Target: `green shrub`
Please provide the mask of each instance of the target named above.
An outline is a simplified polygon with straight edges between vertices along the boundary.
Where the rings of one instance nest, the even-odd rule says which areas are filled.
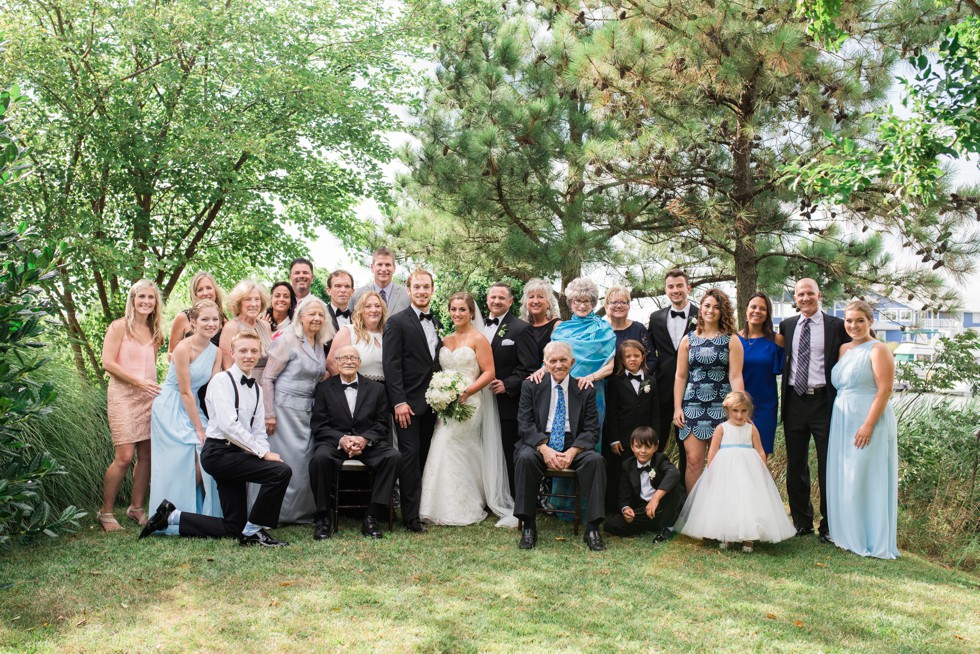
[[[969,570],[976,569],[980,560],[980,490],[977,485],[978,467],[980,463],[980,403],[973,401],[958,406],[946,399],[929,403],[918,403],[900,412],[898,443],[899,459],[899,546],[939,560],[948,565]]]

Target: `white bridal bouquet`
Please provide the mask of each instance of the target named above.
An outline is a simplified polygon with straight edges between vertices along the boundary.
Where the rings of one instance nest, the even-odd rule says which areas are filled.
[[[473,414],[476,409],[472,406],[461,404],[458,400],[468,385],[461,373],[454,371],[441,371],[433,374],[431,381],[425,395],[426,401],[443,420],[452,419],[462,422],[468,420]]]

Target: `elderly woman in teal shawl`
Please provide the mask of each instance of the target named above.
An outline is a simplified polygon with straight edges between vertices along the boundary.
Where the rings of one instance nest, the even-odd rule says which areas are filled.
[[[599,417],[599,425],[603,424],[605,413],[604,379],[613,373],[616,337],[611,325],[594,314],[594,310],[599,298],[599,292],[595,283],[583,276],[570,282],[565,290],[565,295],[573,314],[570,319],[556,324],[550,340],[569,343],[575,362],[570,374],[578,380],[580,388],[594,386],[596,390],[596,400]],[[556,492],[571,491],[571,481],[563,479],[555,479]],[[559,502],[567,501],[554,498],[553,503],[560,509]],[[543,369],[531,377],[543,378]],[[601,451],[601,433],[596,449]],[[560,484],[568,484],[568,489],[562,489]],[[560,515],[564,519],[571,520],[571,516]]]

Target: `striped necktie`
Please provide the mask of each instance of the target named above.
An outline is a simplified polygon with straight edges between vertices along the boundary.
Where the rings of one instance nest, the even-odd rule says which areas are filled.
[[[797,356],[795,364],[794,375],[794,392],[799,396],[803,396],[806,392],[808,388],[809,365],[810,361],[811,335],[810,325],[811,321],[805,317],[801,321],[801,330]]]

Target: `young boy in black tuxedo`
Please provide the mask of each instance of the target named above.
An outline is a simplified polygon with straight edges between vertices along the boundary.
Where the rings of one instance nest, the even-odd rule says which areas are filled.
[[[654,429],[644,426],[635,429],[631,435],[631,446],[634,456],[623,462],[620,479],[619,498],[620,513],[608,516],[605,522],[605,532],[620,536],[632,536],[650,532],[655,533],[654,542],[667,541],[673,533],[669,530],[675,523],[684,503],[685,495],[679,472],[664,454],[658,452],[659,440]]]

